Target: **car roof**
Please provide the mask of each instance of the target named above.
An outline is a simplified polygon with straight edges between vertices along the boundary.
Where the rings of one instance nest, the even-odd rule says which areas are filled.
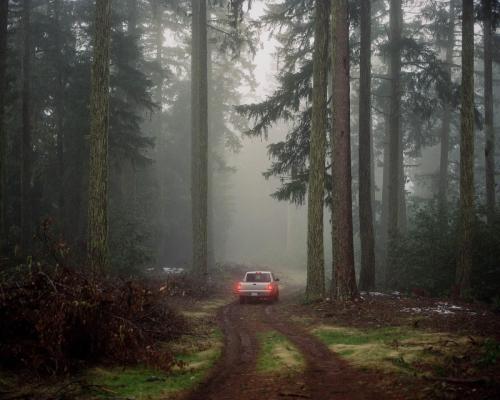
[[[263,273],[261,274],[268,273],[273,273],[270,271],[247,271],[246,274],[253,273],[260,273],[258,274]]]

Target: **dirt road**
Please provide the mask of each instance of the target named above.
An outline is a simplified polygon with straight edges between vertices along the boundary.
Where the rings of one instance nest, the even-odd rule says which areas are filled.
[[[221,308],[218,317],[224,336],[224,347],[222,357],[205,383],[187,397],[188,400],[233,399],[249,400],[292,399],[336,400],[351,399],[387,399],[393,397],[386,394],[376,392],[377,377],[351,368],[314,337],[292,322],[285,312],[288,299],[276,305],[270,305],[266,303],[241,305],[235,302]],[[301,352],[306,362],[306,369],[292,378],[257,373],[255,368],[259,349],[256,332],[274,328],[289,339]]]

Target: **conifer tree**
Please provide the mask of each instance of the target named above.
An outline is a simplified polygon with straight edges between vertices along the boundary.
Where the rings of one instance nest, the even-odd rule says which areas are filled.
[[[358,295],[354,267],[353,232],[352,209],[350,127],[350,82],[349,25],[348,0],[332,0],[332,63],[333,67],[332,82],[333,91],[332,106],[333,119],[332,140],[332,206],[333,269],[332,274],[332,298],[343,301],[353,299]]]
[[[458,257],[456,275],[456,291],[458,296],[462,297],[467,295],[471,287],[472,253],[472,234],[474,214],[474,172],[473,168],[474,158],[474,17],[473,0],[462,0],[462,71],[461,104],[460,147],[460,189]]]
[[[360,19],[360,33],[361,39],[360,64],[359,121],[359,204],[361,251],[361,266],[359,286],[361,290],[373,290],[375,286],[375,252],[372,203],[372,169],[371,108],[371,0],[361,0]]]
[[[449,141],[451,120],[452,108],[450,101],[445,101],[443,105],[443,111],[441,125],[440,152],[440,166],[439,177],[438,200],[439,213],[441,221],[441,226],[443,229],[447,226],[448,212],[448,180]],[[446,80],[447,86],[451,88],[452,83],[451,76],[452,71],[451,67],[453,60],[453,53],[455,42],[455,0],[450,0],[449,14],[445,60]]]
[[[402,5],[401,0],[390,0],[390,48],[389,71],[391,88],[390,93],[389,130],[389,156],[388,197],[387,247],[386,254],[388,266],[386,266],[386,283],[390,284],[391,269],[393,263],[391,259],[393,247],[399,235],[400,217],[401,176],[400,165],[402,161],[401,111],[401,44],[402,22]]]
[[[192,225],[193,256],[192,265],[194,274],[203,282],[206,277],[208,260],[207,256],[208,248],[207,238],[208,230],[207,222],[208,168],[208,126],[207,103],[207,29],[206,0],[192,0],[192,48],[191,71],[191,136],[192,144],[191,177]]]
[[[7,86],[6,77],[7,40],[8,15],[9,7],[9,1],[5,0],[0,2],[0,247],[4,244],[6,237],[5,210],[6,201],[5,180],[6,152],[6,137],[5,114],[5,94]]]
[[[313,70],[313,97],[310,146],[309,155],[310,159],[309,182],[307,248],[307,278],[306,297],[310,300],[323,297],[325,281],[324,274],[323,218],[324,202],[325,168],[327,107],[328,57],[330,2],[323,0],[317,0],[315,4],[315,24]]]
[[[109,72],[110,50],[111,20],[111,0],[96,0],[95,5],[94,45],[91,78],[90,119],[91,117],[90,135],[89,187],[88,212],[88,222],[89,232],[88,252],[91,269],[95,273],[106,272],[109,263],[108,254],[108,214],[107,210],[108,200],[108,133],[109,111]]]
[[[21,172],[21,193],[20,200],[21,230],[21,240],[22,246],[25,251],[29,251],[31,245],[32,229],[32,195],[31,187],[33,159],[32,146],[32,112],[31,85],[32,73],[31,69],[32,65],[32,49],[31,10],[32,7],[31,0],[24,0],[22,13],[23,35],[22,87],[22,119]]]
[[[483,9],[484,10],[483,33],[484,63],[484,92],[485,124],[485,137],[486,141],[485,146],[486,207],[487,211],[487,220],[490,225],[494,222],[495,214],[495,138],[493,122],[493,84],[492,61],[492,51],[493,25],[492,0],[484,0]]]

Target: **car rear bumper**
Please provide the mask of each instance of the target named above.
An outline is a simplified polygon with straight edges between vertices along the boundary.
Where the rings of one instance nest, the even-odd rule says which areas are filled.
[[[253,297],[257,298],[266,297],[270,297],[274,296],[274,292],[273,291],[265,290],[249,290],[247,291],[240,291],[237,293],[239,296],[248,297]]]

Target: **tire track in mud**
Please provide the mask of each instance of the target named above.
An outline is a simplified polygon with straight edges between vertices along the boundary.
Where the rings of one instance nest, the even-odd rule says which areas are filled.
[[[235,302],[222,307],[218,313],[218,322],[224,336],[224,345],[221,357],[206,380],[194,391],[184,398],[188,400],[260,400],[264,398],[268,400],[301,398],[317,400],[356,400],[387,399],[391,397],[374,391],[374,387],[378,380],[377,376],[355,370],[328,349],[329,348],[305,330],[292,322],[283,310],[286,306],[286,302],[277,306],[260,304],[241,305]],[[256,371],[256,362],[260,347],[255,333],[272,328],[285,336],[299,349],[307,364],[303,372],[290,377],[281,377],[274,374],[263,374]]]
[[[320,400],[357,400],[388,399],[386,395],[376,392],[373,386],[373,375],[355,370],[345,361],[336,355],[323,343],[302,328],[293,323],[289,319],[280,314],[276,306],[267,306],[265,310],[266,322],[273,328],[289,339],[299,350],[306,361],[306,369],[304,373],[305,382],[311,399]]]
[[[232,399],[240,398],[241,393],[244,393],[245,385],[247,378],[255,369],[256,358],[258,353],[258,345],[254,330],[250,329],[249,322],[242,314],[242,308],[235,303],[224,306],[220,309],[217,317],[219,325],[224,335],[224,345],[220,359],[216,364],[212,372],[206,380],[196,390],[185,398],[189,400]]]

